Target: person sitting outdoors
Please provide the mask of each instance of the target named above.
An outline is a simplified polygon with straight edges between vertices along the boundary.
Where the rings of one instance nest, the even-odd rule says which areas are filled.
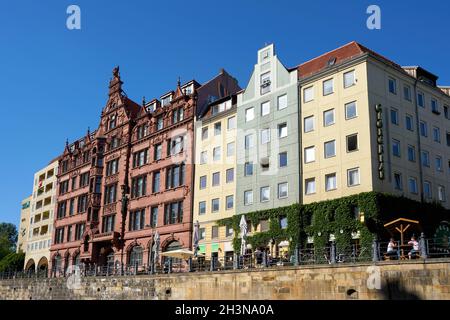
[[[390,238],[390,242],[388,244],[387,249],[387,253],[386,251],[387,256],[392,257],[397,257],[398,255],[397,245],[395,241],[394,242],[394,238]]]
[[[409,242],[407,243],[413,247],[408,254],[410,260],[413,256],[413,255],[415,256],[419,254],[419,244],[414,236],[413,236]]]

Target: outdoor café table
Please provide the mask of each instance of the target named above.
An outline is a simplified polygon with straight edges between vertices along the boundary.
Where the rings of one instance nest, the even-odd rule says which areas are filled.
[[[403,244],[405,245],[400,245],[400,259],[403,260],[409,259],[408,253],[412,248],[412,246],[408,244]],[[405,251],[407,251],[406,253],[405,255]]]

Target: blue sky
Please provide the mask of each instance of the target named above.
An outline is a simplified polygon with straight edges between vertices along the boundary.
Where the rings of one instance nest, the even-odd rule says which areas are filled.
[[[107,98],[107,87],[113,66],[120,65],[125,91],[129,97],[140,103],[143,95],[149,100],[174,88],[179,75],[184,82],[193,78],[201,82],[210,79],[223,67],[239,80],[240,86],[245,87],[256,59],[256,51],[266,43],[275,43],[277,54],[285,65],[291,67],[353,40],[361,43],[402,65],[420,65],[441,77],[440,85],[450,85],[450,50],[448,16],[450,5],[448,1],[428,0],[425,7],[420,1],[286,1],[282,0],[190,1],[149,1],[57,0],[37,1],[14,0],[0,3],[0,108],[2,112],[0,134],[2,180],[0,184],[0,221],[19,223],[20,201],[32,192],[33,174],[62,152],[66,138],[73,140],[85,134],[88,126],[97,128],[101,110]],[[81,30],[67,30],[66,25],[66,9],[71,3],[81,7]],[[372,3],[381,7],[381,30],[368,30],[366,9]]]

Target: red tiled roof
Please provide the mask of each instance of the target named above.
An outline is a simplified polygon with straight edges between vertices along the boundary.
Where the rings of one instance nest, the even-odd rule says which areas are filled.
[[[337,65],[361,55],[367,53],[369,53],[375,56],[396,67],[401,69],[400,65],[397,64],[377,53],[360,44],[353,40],[352,42],[333,50],[313,59],[303,63],[296,67],[298,70],[298,78],[305,78],[321,71],[328,67],[328,63],[331,59],[336,58],[334,65]]]

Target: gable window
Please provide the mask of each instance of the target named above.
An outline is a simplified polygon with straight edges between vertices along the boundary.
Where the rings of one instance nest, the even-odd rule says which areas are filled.
[[[109,125],[109,130],[111,130],[115,128],[116,128],[117,122],[117,117],[116,115],[112,115],[110,118]]]
[[[270,72],[266,72],[260,76],[261,88],[261,95],[268,93],[271,91],[271,85]]]

